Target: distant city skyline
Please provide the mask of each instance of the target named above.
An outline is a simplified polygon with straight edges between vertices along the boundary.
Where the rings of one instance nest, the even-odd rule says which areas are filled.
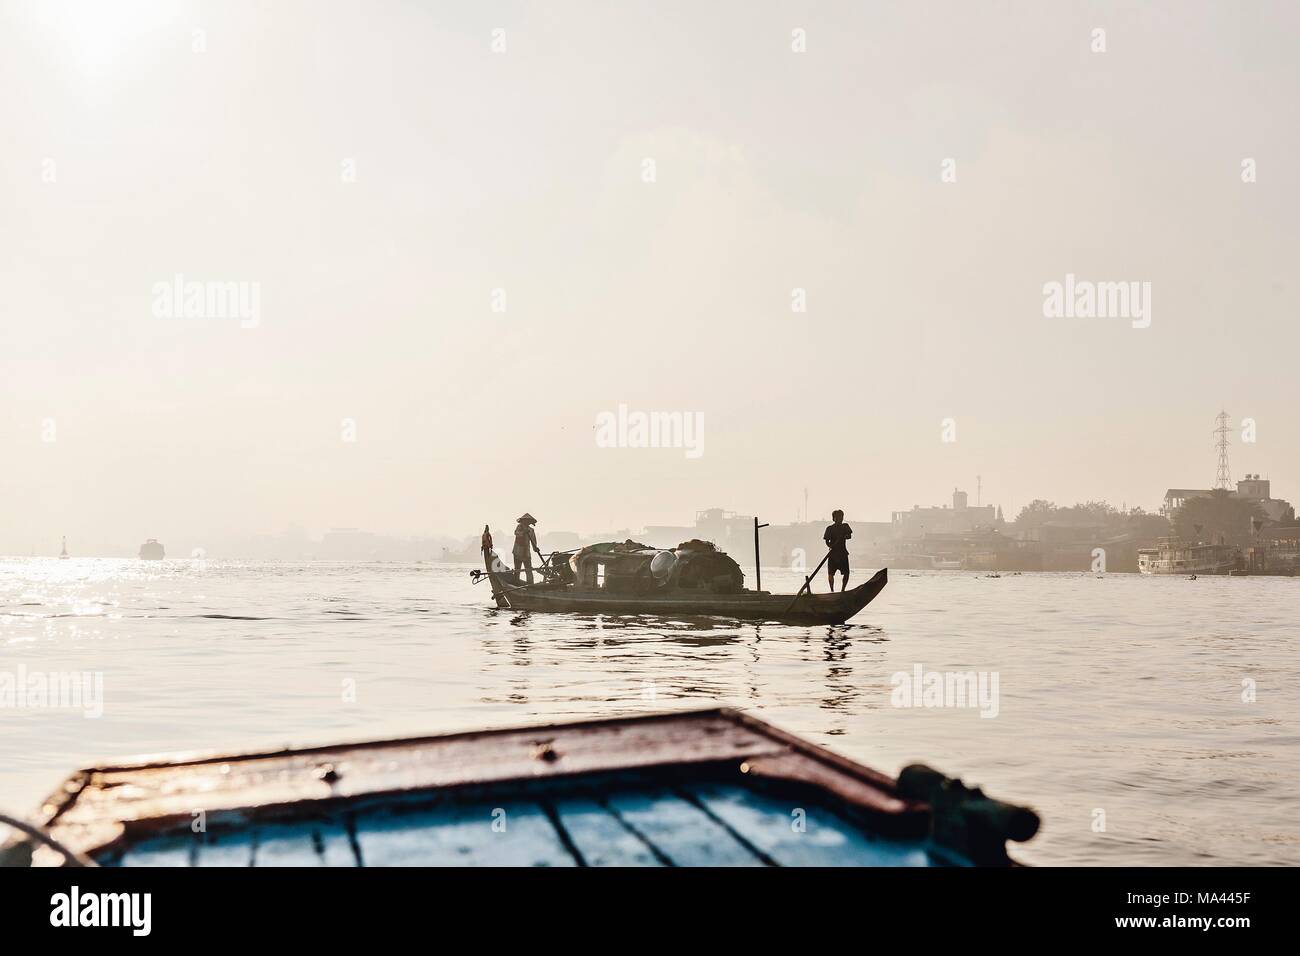
[[[278,530],[266,530],[236,537],[217,535],[182,535],[169,557],[277,557],[294,556],[329,557],[333,548],[339,558],[361,553],[361,543],[368,539],[387,556],[403,556],[413,560],[436,560],[443,550],[476,549],[481,527],[463,532],[437,530],[429,532],[402,531],[336,526],[315,530],[292,521]],[[1138,508],[1150,515],[1169,514],[1169,494],[1183,490],[1170,486],[1159,506],[1124,501],[1115,502],[1093,497],[1071,501],[1040,495],[1009,508],[998,501],[983,505],[970,504],[968,490],[956,485],[948,502],[924,503],[915,501],[909,508],[892,510],[888,516],[848,513],[848,520],[895,526],[902,535],[917,533],[926,523],[915,515],[961,508],[1013,524],[1024,507],[1034,501],[1050,501],[1061,508],[1101,501],[1126,514]],[[541,537],[569,535],[588,540],[607,534],[643,532],[651,528],[690,528],[698,515],[714,510],[749,519],[753,513],[717,506],[695,509],[675,522],[615,522],[592,528],[542,527]],[[83,540],[82,554],[133,555],[138,545],[92,541],[88,551]],[[1290,499],[1270,487],[1270,481],[1255,474],[1243,473],[1236,486],[1273,492],[1276,505],[1286,506]],[[761,515],[777,526],[830,522],[830,509],[824,514],[797,514],[787,519],[777,515]],[[496,536],[504,541],[514,525],[512,520],[491,523]],[[0,551],[14,556],[46,554],[34,546],[28,551]],[[338,544],[348,539],[357,545],[350,553]]]
[[[331,524],[316,528],[297,521],[289,521],[276,528],[253,529],[231,537],[228,533],[206,534],[190,530],[171,535],[172,539],[187,542],[208,541],[233,553],[258,551],[255,542],[283,544],[295,540],[305,546],[313,542],[317,544],[332,533],[353,532],[385,538],[389,541],[425,542],[431,551],[460,546],[479,535],[482,526],[477,525],[466,530],[431,528],[426,529],[374,528]],[[1035,500],[1049,500],[1062,507],[1093,501],[1103,501],[1120,510],[1140,509],[1153,514],[1160,513],[1165,502],[1156,504],[1130,499],[1111,500],[1093,494],[1072,499],[1048,494],[1032,494],[1021,502],[993,501],[987,507],[1002,510],[1006,521],[1013,522],[1024,506]],[[652,526],[689,525],[687,520],[652,521],[620,520],[613,518],[604,523],[585,527],[563,527],[548,521],[542,533],[559,532],[585,536],[621,530],[637,530]],[[830,512],[841,504],[829,503],[822,514],[801,500],[792,517],[786,517],[776,513],[765,513],[761,516],[782,524],[830,520]],[[904,508],[892,508],[885,514],[847,511],[856,520],[888,522],[891,515],[914,508],[949,507],[943,503],[917,501]],[[138,545],[92,537],[81,542],[90,542],[92,553],[133,553]],[[45,536],[39,543],[34,541],[26,549],[0,546],[0,554],[23,555],[44,555]],[[207,552],[208,544],[188,544],[176,556],[186,556],[194,550]],[[715,504],[708,506],[739,514],[751,514],[756,512]],[[483,522],[501,528],[513,525],[513,520],[489,519]],[[958,483],[950,491],[968,496],[968,487]],[[58,531],[51,539],[61,544],[67,533]],[[1259,478],[1261,473],[1239,472],[1244,479]],[[1289,499],[1298,495],[1287,495],[1275,488],[1276,498]],[[1215,482],[1202,482],[1198,487],[1209,489]],[[690,517],[708,508],[690,509]],[[983,496],[982,476],[977,476],[977,483]],[[1166,485],[1167,489],[1182,486]]]

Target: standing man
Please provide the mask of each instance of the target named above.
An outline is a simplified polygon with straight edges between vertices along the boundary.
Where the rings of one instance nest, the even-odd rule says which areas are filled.
[[[481,548],[485,563],[485,568],[488,572],[492,570],[492,557],[493,541],[489,526],[485,524],[485,527],[481,539]]]
[[[522,567],[526,570],[527,585],[534,582],[530,551],[536,553],[540,560],[542,556],[538,547],[535,532],[533,527],[536,523],[536,519],[526,512],[518,519],[514,534],[513,557],[516,576]]]
[[[852,528],[843,521],[844,511],[836,509],[832,514],[834,523],[828,526],[824,534],[824,540],[830,551],[828,562],[828,576],[830,589],[833,593],[835,576],[837,569],[842,573],[841,591],[846,589],[850,573],[849,558],[846,541],[852,536]]]

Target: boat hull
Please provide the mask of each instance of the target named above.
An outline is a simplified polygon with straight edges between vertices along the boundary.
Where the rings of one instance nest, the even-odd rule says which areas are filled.
[[[489,572],[497,606],[514,610],[587,614],[721,617],[747,621],[771,621],[794,624],[843,624],[864,608],[887,585],[887,569],[881,569],[871,579],[855,588],[831,594],[804,593],[796,599],[794,595],[744,591],[732,595],[679,593],[663,595],[644,594],[612,595],[602,590],[555,584],[513,585],[507,575]]]
[[[1160,547],[1138,549],[1138,570],[1140,574],[1157,575],[1227,575],[1243,566],[1242,556],[1237,548],[1224,544],[1188,544],[1172,539],[1162,539]]]
[[[924,765],[906,766],[896,780],[733,710],[710,710],[238,754],[185,754],[101,765],[76,772],[43,803],[34,821],[57,845],[19,839],[0,847],[0,865],[209,866],[886,866],[1009,865],[1005,841],[1023,842],[1037,833],[1039,817],[1030,809],[997,802]],[[791,826],[792,818],[806,819],[811,833]],[[192,822],[201,810],[206,826],[196,833]]]
[[[1234,573],[1241,567],[1241,563],[1235,559],[1212,562],[1175,562],[1171,561],[1145,562],[1139,564],[1139,573],[1146,575],[1226,575]]]

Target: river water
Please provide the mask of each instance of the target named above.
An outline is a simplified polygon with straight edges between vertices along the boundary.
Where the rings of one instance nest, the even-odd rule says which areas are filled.
[[[246,749],[725,705],[736,706],[890,774],[909,762],[925,761],[999,797],[1036,806],[1045,821],[1036,839],[1013,853],[1036,864],[1300,864],[1300,656],[1296,652],[1300,578],[1146,578],[1132,575],[894,572],[886,590],[848,626],[818,628],[516,614],[491,607],[487,586],[471,586],[468,565],[5,559],[0,560],[0,681],[71,672],[102,675],[102,693],[73,710],[0,696],[0,808],[30,813],[70,770],[112,757],[177,750]],[[975,672],[987,695],[984,701],[930,700],[960,706],[900,706],[918,668],[922,688],[930,674]],[[768,589],[793,591],[802,578],[776,568],[763,570]]]

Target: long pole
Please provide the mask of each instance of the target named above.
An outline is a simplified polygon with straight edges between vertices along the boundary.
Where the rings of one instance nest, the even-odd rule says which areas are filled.
[[[830,556],[831,553],[829,549],[826,554],[813,572],[807,576],[803,585],[783,613],[788,613],[794,606],[797,601],[802,595],[805,589],[809,588],[811,581],[819,572]]]
[[[759,530],[769,525],[766,523],[760,524],[757,516],[753,518],[754,524],[754,544],[756,575],[756,585],[755,590],[761,593],[761,569],[759,539]]]

